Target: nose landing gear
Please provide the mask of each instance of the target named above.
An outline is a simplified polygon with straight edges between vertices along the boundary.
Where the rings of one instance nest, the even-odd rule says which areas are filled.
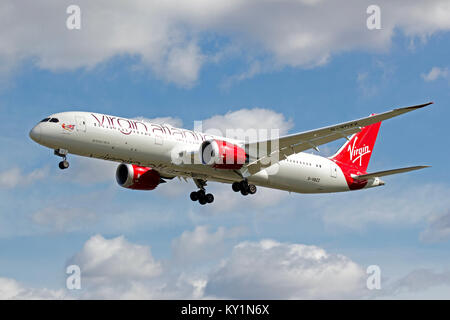
[[[58,167],[62,170],[69,168],[69,163],[66,158],[67,158],[68,151],[64,149],[57,149],[53,151],[55,155],[63,158],[63,161],[59,162]]]
[[[63,170],[68,168],[69,166],[69,162],[66,160],[62,160],[64,161],[59,162],[59,168]]]

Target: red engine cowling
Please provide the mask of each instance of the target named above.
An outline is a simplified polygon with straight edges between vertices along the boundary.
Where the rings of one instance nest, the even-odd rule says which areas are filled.
[[[137,190],[151,190],[155,189],[161,180],[160,174],[156,171],[149,167],[143,167],[135,165],[121,163],[118,167],[116,171],[116,179],[119,185],[126,188]]]
[[[243,148],[229,142],[220,140],[208,140],[203,142],[200,149],[202,162],[204,164],[213,166],[214,168],[223,169],[227,169],[236,170],[241,168],[248,160],[248,156]]]

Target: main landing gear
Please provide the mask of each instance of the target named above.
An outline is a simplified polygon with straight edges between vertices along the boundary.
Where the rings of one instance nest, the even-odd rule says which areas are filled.
[[[59,163],[59,168],[62,170],[69,168],[69,163],[66,158],[67,158],[68,151],[64,149],[56,149],[55,151],[54,149],[54,154],[58,156],[63,158],[64,159],[60,162]]]
[[[255,194],[257,190],[256,186],[253,184],[248,184],[248,181],[246,180],[241,180],[243,181],[233,183],[232,186],[233,191],[238,192],[240,191],[242,195],[247,196],[245,195],[251,194]]]
[[[210,193],[206,193],[205,189],[206,183],[206,181],[201,179],[193,179],[195,184],[200,189],[197,191],[192,191],[190,195],[190,199],[193,201],[199,201],[200,205],[204,205],[208,203],[212,203],[214,200],[214,195]]]
[[[190,197],[191,200],[194,201],[200,201],[198,202],[202,205],[208,204],[206,203],[211,203],[214,201],[214,197],[213,194],[209,193],[206,194],[204,189],[199,189],[201,190],[191,192]]]

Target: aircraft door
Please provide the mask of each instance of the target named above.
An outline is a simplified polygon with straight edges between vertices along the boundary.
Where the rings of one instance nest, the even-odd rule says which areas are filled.
[[[330,176],[334,178],[338,177],[337,176],[337,166],[334,162],[330,162]]]

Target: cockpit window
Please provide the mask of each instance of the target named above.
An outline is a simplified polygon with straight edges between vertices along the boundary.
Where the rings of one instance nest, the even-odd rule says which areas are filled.
[[[49,122],[59,123],[58,122],[60,121],[56,118],[51,118]]]
[[[46,121],[50,120],[50,118],[46,118],[40,121],[41,122],[48,122]]]

